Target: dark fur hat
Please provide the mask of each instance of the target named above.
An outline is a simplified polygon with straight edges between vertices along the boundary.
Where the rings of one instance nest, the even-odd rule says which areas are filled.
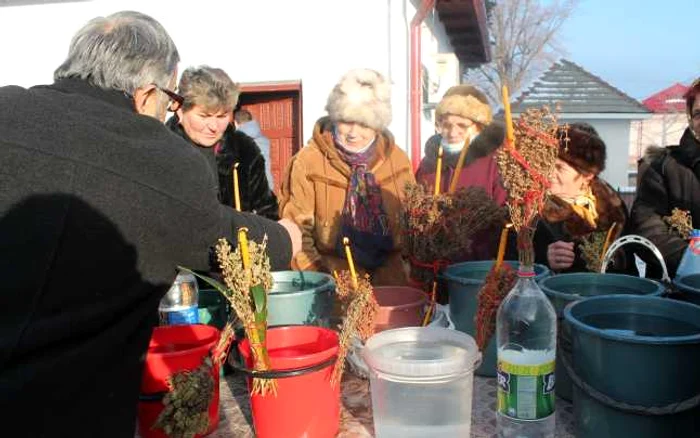
[[[606,155],[606,145],[592,126],[586,123],[575,123],[559,129],[559,158],[566,162],[580,172],[590,174],[597,174],[601,172],[605,169]]]

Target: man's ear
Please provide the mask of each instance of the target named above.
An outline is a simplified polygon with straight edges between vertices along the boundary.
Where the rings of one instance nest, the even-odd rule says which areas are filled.
[[[156,107],[157,97],[155,92],[157,88],[153,85],[147,85],[147,86],[139,88],[134,92],[133,97],[134,105],[135,109],[138,113],[143,115],[154,116],[154,108]]]

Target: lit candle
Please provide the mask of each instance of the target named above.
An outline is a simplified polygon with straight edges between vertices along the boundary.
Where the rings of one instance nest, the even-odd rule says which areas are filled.
[[[611,241],[613,234],[614,229],[615,230],[616,226],[616,222],[614,222],[608,231],[606,237],[600,257],[601,258],[601,262],[603,261],[606,254],[608,248],[611,243]]]
[[[505,118],[506,136],[508,142],[512,145],[514,144],[514,133],[512,116],[509,97],[509,93],[507,85],[503,85],[502,90],[503,102]]]
[[[496,270],[500,269],[504,259],[505,251],[507,244],[507,238],[509,230],[512,226],[510,223],[505,225],[501,233],[496,262]]]
[[[241,227],[238,231],[238,242],[241,253],[241,256],[244,270],[250,269],[250,259],[248,242],[247,235],[248,229],[245,227]]]
[[[440,191],[441,175],[442,162],[443,156],[443,147],[439,145],[438,152],[437,161],[437,165],[435,177],[435,181],[434,194],[435,196],[439,195]]]
[[[233,166],[233,179],[234,201],[234,205],[236,210],[240,212],[241,211],[240,190],[239,185],[238,170],[239,164],[237,161]]]
[[[352,280],[353,288],[357,291],[358,285],[358,280],[353,258],[350,247],[350,240],[346,237],[343,238],[343,243],[345,250],[345,252],[350,271]]]

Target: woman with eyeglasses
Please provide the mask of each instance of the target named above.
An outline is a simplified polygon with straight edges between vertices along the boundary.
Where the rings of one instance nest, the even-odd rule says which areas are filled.
[[[273,220],[279,219],[277,199],[268,184],[265,171],[265,162],[260,150],[253,139],[243,133],[236,130],[232,123],[233,110],[237,104],[239,95],[239,88],[222,69],[205,66],[187,68],[182,74],[178,90],[180,96],[167,90],[163,90],[171,99],[170,110],[176,114],[165,123],[171,130],[191,143],[207,160],[219,183],[217,189],[221,203],[235,207],[233,168],[237,168],[241,210],[255,213]]]

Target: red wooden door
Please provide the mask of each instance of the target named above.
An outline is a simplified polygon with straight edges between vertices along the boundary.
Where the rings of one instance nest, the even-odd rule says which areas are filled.
[[[245,87],[240,99],[240,107],[249,111],[260,125],[262,133],[270,140],[270,153],[271,169],[274,180],[274,193],[279,193],[281,179],[286,168],[292,157],[300,149],[301,129],[301,108],[299,91],[246,92]]]

